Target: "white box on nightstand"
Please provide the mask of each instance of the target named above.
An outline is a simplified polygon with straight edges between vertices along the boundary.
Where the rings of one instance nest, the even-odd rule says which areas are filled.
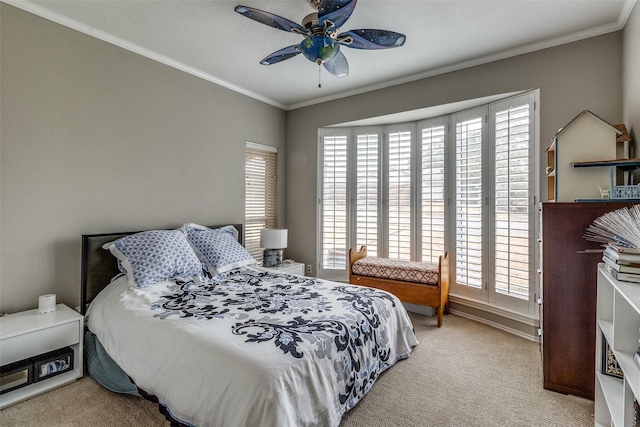
[[[5,315],[0,320],[0,365],[4,366],[19,361],[25,360],[60,348],[71,347],[74,353],[73,369],[55,376],[0,394],[0,409],[66,384],[70,383],[83,376],[83,347],[84,317],[80,314],[63,304],[57,304],[55,312],[44,314],[38,314],[37,309]]]

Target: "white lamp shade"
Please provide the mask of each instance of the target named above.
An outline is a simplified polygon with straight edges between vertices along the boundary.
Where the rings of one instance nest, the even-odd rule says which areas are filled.
[[[260,247],[266,249],[283,249],[287,247],[288,229],[262,229],[260,235]]]

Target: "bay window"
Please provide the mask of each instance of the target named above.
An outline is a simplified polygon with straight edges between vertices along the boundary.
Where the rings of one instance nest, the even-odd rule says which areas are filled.
[[[369,255],[399,259],[436,262],[446,249],[451,255],[451,294],[520,312],[534,313],[534,243],[536,178],[535,91],[448,115],[414,122],[376,126],[319,129],[319,174],[319,277],[343,281],[347,276],[348,249],[366,245]]]

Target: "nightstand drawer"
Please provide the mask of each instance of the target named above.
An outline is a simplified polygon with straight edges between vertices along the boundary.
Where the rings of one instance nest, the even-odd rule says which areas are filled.
[[[69,323],[56,325],[46,328],[3,339],[0,342],[0,358],[2,364],[6,364],[21,360],[32,356],[75,344],[80,342],[78,322],[71,322]]]
[[[297,262],[288,262],[282,264],[284,265],[277,267],[260,267],[266,270],[275,273],[284,273],[291,274],[304,275],[304,264]]]

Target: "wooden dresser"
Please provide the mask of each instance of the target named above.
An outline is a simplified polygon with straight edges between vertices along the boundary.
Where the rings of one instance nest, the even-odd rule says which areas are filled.
[[[602,253],[585,253],[585,249],[598,249],[600,244],[585,240],[583,236],[586,229],[596,218],[607,212],[634,205],[632,203],[610,202],[595,202],[575,203],[547,202],[542,204],[541,222],[542,226],[542,336],[544,388],[591,399],[594,398],[595,379],[593,369],[595,362],[596,281],[597,275],[597,265],[602,259]]]

